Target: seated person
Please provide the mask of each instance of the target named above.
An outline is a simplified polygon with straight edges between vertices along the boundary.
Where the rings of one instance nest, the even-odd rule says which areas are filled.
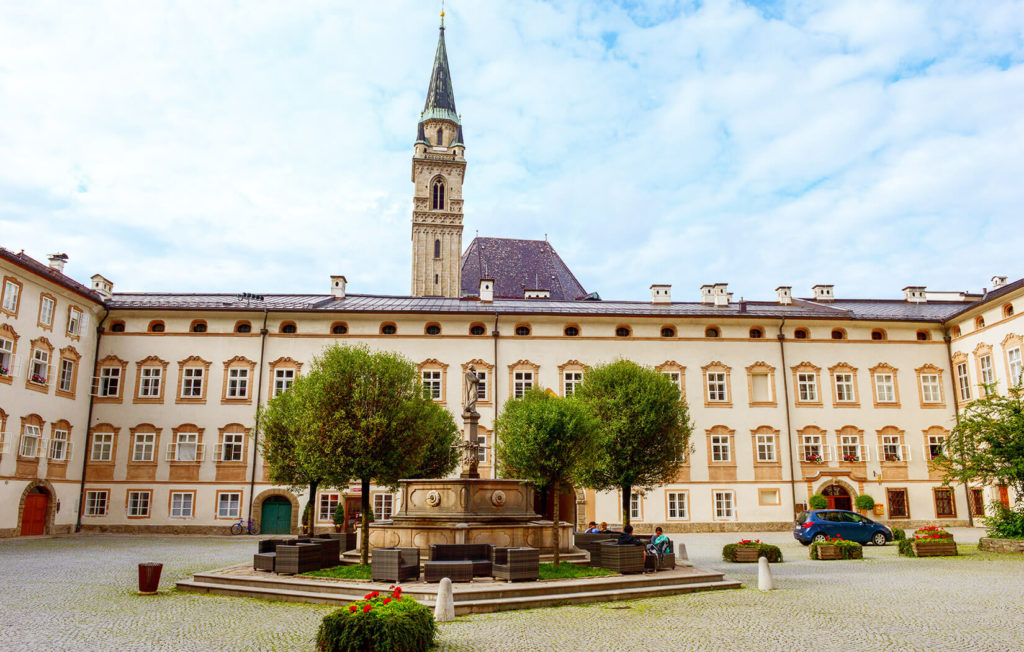
[[[608,524],[605,522],[601,522],[599,530],[599,533],[604,534],[617,534],[608,528]]]
[[[672,541],[663,533],[663,529],[660,527],[655,528],[655,534],[650,543],[658,550],[660,556],[673,551],[673,546]]]
[[[642,541],[633,536],[633,528],[631,525],[627,525],[617,539],[617,545],[644,545]]]
[[[588,534],[601,533],[597,526],[597,523],[592,521],[588,524],[588,528],[583,533]]]

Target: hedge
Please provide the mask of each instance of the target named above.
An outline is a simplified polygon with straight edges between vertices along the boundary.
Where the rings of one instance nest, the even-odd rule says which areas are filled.
[[[826,509],[828,505],[827,498],[821,494],[815,494],[810,497],[808,503],[810,508],[815,510]]]
[[[818,559],[817,550],[818,546],[831,545],[838,547],[844,559],[863,559],[863,546],[857,542],[840,539],[833,539],[825,542],[815,542],[811,544],[809,553],[811,559]]]
[[[730,562],[736,562],[736,549],[742,547],[746,548],[755,547],[760,551],[758,557],[766,557],[770,563],[779,563],[783,561],[783,554],[778,546],[762,543],[758,540],[744,540],[738,543],[727,544],[723,547],[722,554],[723,560]]]
[[[898,540],[898,551],[900,555],[911,557],[916,557],[913,547],[913,540],[905,538]]]
[[[401,595],[401,587],[397,587],[391,596],[385,596],[375,591],[345,608],[335,611],[324,618],[317,634],[316,649],[321,652],[419,652],[429,650],[433,645],[437,629],[435,620],[427,607]]]
[[[893,535],[893,539],[898,542],[901,541],[906,540],[906,535],[904,530],[900,528],[896,527],[892,527],[891,530]]]
[[[870,495],[864,494],[860,494],[855,498],[854,502],[857,509],[862,510],[872,510],[875,506],[875,501]]]

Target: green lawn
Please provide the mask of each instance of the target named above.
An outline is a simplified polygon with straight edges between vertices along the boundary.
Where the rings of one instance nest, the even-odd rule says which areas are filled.
[[[340,579],[352,579],[369,580],[371,577],[371,565],[341,565],[340,566],[302,573],[307,576],[326,577]]]
[[[572,564],[563,562],[556,566],[550,563],[541,563],[539,569],[540,575],[540,579],[557,579],[587,577],[611,575],[616,573],[604,568],[591,567],[586,565]]]

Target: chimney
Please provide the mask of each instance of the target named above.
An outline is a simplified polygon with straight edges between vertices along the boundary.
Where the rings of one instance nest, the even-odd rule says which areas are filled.
[[[728,283],[716,283],[713,287],[714,296],[713,297],[715,306],[720,307],[729,305],[732,294],[728,292]]]
[[[91,286],[94,291],[101,295],[104,300],[108,300],[112,298],[113,290],[113,283],[98,273],[91,277]],[[56,256],[50,256],[51,266],[53,266],[53,260]],[[68,256],[64,256],[65,261]]]
[[[834,301],[833,285],[818,284],[811,287],[816,301],[829,302]]]
[[[701,293],[701,304],[714,304],[714,297],[713,293],[714,285],[702,285],[700,289]]]
[[[341,275],[331,275],[331,293],[334,298],[339,299],[344,299],[346,296],[346,292],[347,280],[345,276]]]
[[[494,279],[485,278],[480,280],[479,287],[479,300],[482,302],[493,302],[494,284]]]
[[[791,286],[780,286],[776,288],[778,303],[782,305],[792,305],[792,290]]]
[[[926,294],[926,288],[923,286],[908,286],[903,289],[906,302],[917,303],[924,303],[927,301]]]
[[[69,258],[67,254],[61,253],[50,254],[48,258],[49,263],[49,267],[59,272],[63,273],[63,269]]]
[[[667,304],[671,303],[671,285],[665,284],[654,284],[650,286],[651,296],[651,302],[655,304]]]
[[[1006,285],[1007,280],[1007,276],[997,276],[999,275],[991,277],[992,289],[994,290]]]

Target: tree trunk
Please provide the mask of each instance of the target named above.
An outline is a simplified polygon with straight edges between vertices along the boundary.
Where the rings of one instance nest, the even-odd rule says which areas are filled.
[[[360,563],[366,566],[369,562],[369,520],[370,498],[370,480],[364,477],[361,481],[361,508],[362,512],[361,519],[361,528]]]
[[[304,524],[306,528],[306,533],[311,536],[314,534],[313,528],[315,520],[314,511],[316,507],[317,491],[319,482],[314,480],[309,482],[309,496],[307,504],[311,506],[307,509],[308,515],[304,514],[306,517],[306,521]]]
[[[559,512],[560,494],[560,479],[555,479],[552,486],[554,495],[553,508],[552,541],[553,539],[553,562],[555,567],[558,567],[560,560],[560,554],[559,550],[560,546],[560,531],[559,524],[560,516]]]
[[[621,507],[622,511],[623,529],[630,524],[631,501],[632,489],[632,484],[625,484],[621,486],[622,503]]]

